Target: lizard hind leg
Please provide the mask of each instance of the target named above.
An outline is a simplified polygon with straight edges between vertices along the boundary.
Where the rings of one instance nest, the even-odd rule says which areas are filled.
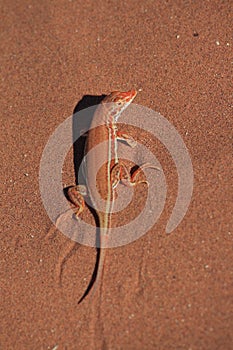
[[[112,167],[111,172],[111,181],[112,189],[115,189],[119,183],[121,179],[121,165],[118,163],[117,163]]]
[[[86,186],[82,185],[78,185],[76,186],[72,186],[68,189],[67,194],[67,195],[69,199],[73,205],[73,208],[70,208],[65,211],[58,216],[54,224],[49,230],[45,236],[46,240],[53,238],[54,235],[58,227],[62,221],[65,221],[66,217],[70,212],[70,211],[74,211],[76,219],[79,220],[79,216],[83,210],[85,206],[85,202],[83,197],[87,195],[87,191]]]
[[[130,187],[135,186],[142,183],[146,183],[148,186],[148,181],[144,180],[139,180],[138,177],[143,171],[144,169],[149,168],[159,170],[161,169],[157,167],[150,163],[145,163],[143,164],[134,171],[133,170],[132,176],[126,166],[123,162],[122,162],[115,164],[116,165],[112,168],[111,175],[112,187],[115,188],[118,184],[120,181],[126,186]]]
[[[74,211],[75,216],[76,220],[79,220],[79,216],[82,212],[84,209],[85,205],[84,196],[88,195],[87,194],[86,186],[82,185],[76,185],[78,186],[73,186],[68,189],[67,194],[69,199],[74,206],[74,208],[71,208],[66,211],[59,216],[56,221],[54,226],[51,228],[46,236],[47,239],[52,237],[61,221],[65,221],[65,217],[71,210]],[[65,263],[72,253],[77,243],[75,240],[75,235],[72,235],[71,239],[66,246],[64,251],[59,256],[58,263],[57,261],[56,269],[55,273],[57,282],[61,285],[61,281],[63,269]]]
[[[84,196],[88,195],[87,194],[87,191],[86,186],[82,185],[77,185],[69,188],[67,194],[71,202],[75,205],[76,209],[75,216],[76,220],[79,220],[79,216],[82,212],[84,209],[85,205]],[[56,268],[56,278],[59,284],[60,285],[61,285],[61,281],[63,269],[65,263],[71,255],[77,243],[74,238],[75,238],[75,235],[73,235],[62,254],[59,257],[58,262]]]
[[[143,173],[143,170],[149,168],[154,169],[160,171],[161,169],[150,163],[145,163],[140,166],[132,173],[131,178],[131,186],[134,185],[132,186],[142,183],[147,183],[145,184],[149,185],[148,181],[144,180],[138,180],[138,176],[142,173]]]
[[[62,284],[62,277],[64,266],[67,261],[71,256],[73,253],[75,249],[74,248],[79,245],[78,244],[76,241],[69,241],[64,250],[59,256],[58,261],[56,265],[55,272],[55,278],[57,283],[61,286]]]
[[[58,262],[56,263],[55,272],[55,276],[56,282],[60,285],[61,285],[61,281],[63,269],[65,263],[72,253],[76,243],[75,241],[69,239],[68,245],[67,243],[65,249],[62,253],[59,254]],[[52,225],[45,238],[47,240],[52,239],[58,229],[58,227],[61,223],[62,222],[66,221],[66,218],[68,214],[72,211],[74,211],[74,208],[71,208],[66,211],[60,215],[58,217],[54,225]],[[79,208],[78,212],[80,213],[81,211]],[[75,216],[78,215],[76,211]]]
[[[58,229],[59,224],[60,226],[61,221],[64,221],[66,216],[67,216],[68,213],[74,210],[74,208],[70,208],[68,209],[64,212],[60,214],[57,218],[55,222],[51,227],[45,236],[46,241],[47,240],[52,239],[55,234],[55,233]]]

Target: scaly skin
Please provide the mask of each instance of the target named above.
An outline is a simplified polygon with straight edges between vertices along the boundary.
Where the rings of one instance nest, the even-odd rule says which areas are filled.
[[[106,250],[108,237],[111,218],[111,213],[113,208],[114,196],[113,182],[120,182],[115,178],[111,178],[111,172],[114,166],[118,165],[117,144],[117,138],[118,136],[116,122],[122,112],[133,100],[137,94],[135,90],[133,90],[126,92],[113,92],[105,98],[97,109],[92,122],[87,141],[87,153],[98,144],[102,142],[101,151],[96,154],[93,151],[87,161],[87,166],[86,171],[88,192],[92,202],[98,209],[99,205],[98,200],[95,195],[97,186],[101,196],[105,201],[105,206],[103,212],[98,212],[100,228],[100,254],[99,263],[95,285],[95,289],[96,289],[100,281],[103,269]],[[98,169],[98,162],[105,163],[101,169]],[[103,126],[99,127],[94,126],[104,124]],[[98,173],[97,180],[94,176]]]
[[[119,134],[116,123],[120,115],[134,99],[137,93],[134,89],[126,92],[115,91],[105,97],[95,112],[91,126],[87,136],[86,145],[86,153],[87,155],[85,172],[87,185],[87,190],[81,185],[70,187],[68,191],[68,196],[77,209],[76,212],[76,218],[82,212],[85,204],[83,197],[87,192],[96,211],[99,219],[100,239],[100,247],[98,265],[96,278],[94,282],[93,295],[100,281],[104,267],[105,252],[108,245],[109,230],[111,223],[111,213],[113,209],[114,199],[114,191],[120,181],[125,185],[130,186],[134,186],[144,181],[138,181],[137,176],[141,171],[147,167],[156,168],[149,164],[145,164],[134,172],[131,177],[125,165],[119,161],[117,151],[117,140],[123,140],[131,146],[135,146],[135,142],[131,137],[126,134]],[[92,287],[92,282],[82,297],[79,301],[79,303],[86,297]],[[100,212],[100,196],[104,202],[104,207]],[[95,147],[101,143],[101,151],[95,151]],[[65,259],[65,258],[61,260],[59,271]],[[99,170],[99,164],[103,164]]]

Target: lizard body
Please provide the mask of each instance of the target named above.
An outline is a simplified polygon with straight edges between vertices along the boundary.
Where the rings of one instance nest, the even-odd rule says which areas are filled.
[[[111,226],[111,214],[113,209],[115,189],[120,181],[127,186],[134,186],[139,183],[146,182],[137,180],[137,176],[142,170],[148,167],[159,169],[148,163],[144,164],[136,170],[131,175],[124,163],[119,161],[117,150],[117,140],[123,140],[133,147],[136,142],[128,135],[124,133],[120,133],[117,128],[117,120],[121,114],[133,100],[137,93],[134,89],[126,92],[115,91],[106,96],[97,108],[94,114],[90,129],[88,132],[85,149],[87,155],[85,165],[85,172],[87,188],[82,185],[78,185],[70,187],[67,194],[70,200],[76,208],[76,214],[77,219],[80,214],[83,210],[85,205],[84,196],[88,195],[98,216],[99,222],[99,254],[97,264],[97,271],[95,279],[93,283],[91,281],[87,289],[79,301],[79,303],[87,296],[94,282],[93,295],[97,287],[101,278],[103,272],[106,249],[108,247],[109,229]],[[61,267],[67,257],[63,257],[60,261],[59,272],[59,279],[61,274]],[[104,206],[99,211],[101,197],[104,202]],[[95,151],[95,147],[101,143],[101,150]],[[99,169],[99,163],[103,165]]]

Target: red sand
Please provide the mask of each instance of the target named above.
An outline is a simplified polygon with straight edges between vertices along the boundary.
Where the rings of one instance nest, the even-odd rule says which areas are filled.
[[[232,36],[232,3],[228,1],[143,1],[99,1],[97,6],[92,0],[84,4],[80,1],[33,2],[8,0],[2,3],[1,10],[1,141],[1,233],[1,328],[0,349],[104,349],[143,349],[232,350],[233,308],[232,303],[232,197],[229,184],[232,176],[230,135],[232,128]],[[83,95],[102,95],[115,89],[126,90],[131,88],[142,89],[135,102],[160,112],[174,125],[186,144],[191,156],[195,177],[193,197],[187,214],[176,230],[169,237],[165,233],[165,227],[176,198],[177,180],[174,164],[159,144],[155,153],[163,166],[169,189],[165,210],[156,225],[140,239],[129,245],[107,251],[101,297],[77,304],[89,281],[94,268],[96,255],[95,249],[82,246],[71,255],[64,267],[62,286],[58,286],[54,278],[56,263],[67,239],[60,233],[48,243],[44,238],[51,225],[41,201],[38,180],[40,158],[48,138],[59,124],[69,116]],[[74,183],[72,155],[68,163],[66,183]]]

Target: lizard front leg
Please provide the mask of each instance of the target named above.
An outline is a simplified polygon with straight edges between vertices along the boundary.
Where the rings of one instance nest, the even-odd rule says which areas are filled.
[[[133,148],[136,147],[137,143],[137,142],[134,138],[127,134],[119,131],[118,129],[117,132],[117,141],[122,141],[126,143],[128,145]]]

